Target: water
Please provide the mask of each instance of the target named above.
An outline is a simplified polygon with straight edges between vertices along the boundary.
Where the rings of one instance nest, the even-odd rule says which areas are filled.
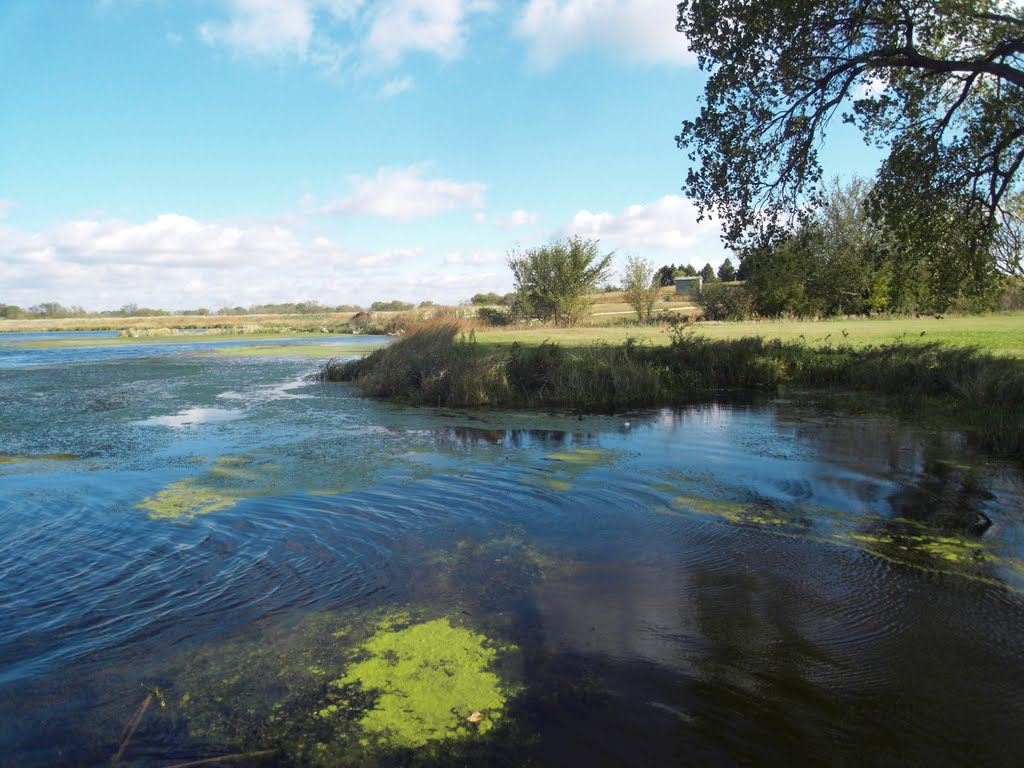
[[[225,754],[267,752],[240,765],[618,765],[851,764],[1018,765],[1024,753],[1024,488],[1019,467],[978,457],[953,433],[923,430],[853,402],[725,401],[612,417],[412,409],[364,400],[344,386],[312,383],[315,360],[212,357],[148,348],[146,358],[115,359],[118,348],[95,347],[76,364],[52,365],[45,349],[0,372],[0,763],[20,766],[109,765],[151,689],[159,689],[124,745],[121,764],[163,766]],[[442,739],[422,739],[434,716],[416,708],[413,682],[398,679],[400,715],[379,732],[375,724],[395,714],[380,688],[339,683],[370,656],[371,644],[442,628],[426,646],[442,646],[453,637],[482,638],[487,671],[463,680],[472,664],[439,664],[451,685],[432,685],[431,702],[464,689]],[[380,657],[397,672],[403,650]]]
[[[178,342],[158,342],[120,343],[115,346],[94,346],[89,343],[113,338],[117,334],[111,330],[88,332],[33,332],[0,334],[0,368],[20,368],[38,365],[58,365],[106,360],[116,360],[210,351],[217,349],[267,345],[267,339],[203,339],[203,333],[183,334],[185,340]],[[338,355],[344,355],[345,347],[358,346],[384,341],[383,337],[340,335],[323,335],[314,337],[273,340],[276,345],[328,344],[339,348]],[[74,341],[74,346],[59,346],[47,348],[32,348],[32,342],[62,341]]]

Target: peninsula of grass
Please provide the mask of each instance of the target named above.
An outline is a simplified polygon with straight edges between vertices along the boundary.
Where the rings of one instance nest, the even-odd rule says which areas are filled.
[[[413,404],[447,407],[545,407],[591,412],[615,412],[638,408],[684,404],[709,393],[725,391],[778,392],[782,387],[803,390],[851,390],[897,396],[902,403],[955,416],[956,422],[988,450],[1000,455],[1024,456],[1024,361],[967,347],[915,340],[856,347],[846,343],[812,344],[805,340],[787,341],[750,336],[736,339],[712,339],[677,325],[660,346],[627,339],[618,345],[599,342],[565,346],[547,341],[538,344],[481,342],[456,321],[439,320],[419,327],[388,346],[357,360],[327,362],[318,373],[322,381],[352,382],[366,395]]]

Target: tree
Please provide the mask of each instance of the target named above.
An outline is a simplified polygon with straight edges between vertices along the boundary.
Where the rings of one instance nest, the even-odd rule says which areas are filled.
[[[675,264],[664,265],[657,270],[657,277],[660,286],[665,287],[673,286],[676,269]]]
[[[703,282],[708,283],[713,282],[717,279],[714,268],[712,267],[710,263],[706,263],[704,267],[698,273],[702,279]]]
[[[733,282],[736,278],[736,270],[731,260],[727,257],[720,266],[717,271],[717,275],[719,279],[725,282]]]
[[[684,275],[690,277],[694,277],[698,275],[696,268],[690,264],[686,264],[683,268],[682,271]]]
[[[502,296],[494,292],[487,293],[480,293],[476,294],[470,299],[470,303],[474,305],[497,305],[502,303]]]
[[[1010,198],[1002,215],[999,228],[996,232],[993,245],[997,268],[1005,274],[1019,279],[1024,278],[1024,194],[1018,192]]]
[[[715,213],[723,219],[724,237],[729,244],[749,243],[759,232],[782,233],[821,202],[819,148],[831,122],[837,117],[860,128],[867,140],[890,151],[880,171],[875,194],[887,210],[891,230],[907,244],[935,231],[933,211],[972,230],[960,245],[968,249],[959,268],[974,269],[989,256],[987,246],[1001,208],[1024,162],[1024,6],[1012,0],[685,0],[678,5],[677,29],[685,34],[702,70],[709,73],[698,117],[684,122],[676,142],[698,166],[689,171],[684,188],[703,215]]]
[[[622,288],[624,292],[626,301],[637,314],[638,323],[650,323],[652,319],[653,309],[661,290],[660,271],[655,270],[652,262],[636,255],[629,255],[626,259],[622,279]]]
[[[517,312],[529,313],[543,320],[566,326],[575,325],[587,312],[589,305],[588,294],[594,292],[599,282],[609,274],[613,253],[599,255],[597,241],[575,237],[528,250],[509,252],[507,260],[513,274],[517,297]]]

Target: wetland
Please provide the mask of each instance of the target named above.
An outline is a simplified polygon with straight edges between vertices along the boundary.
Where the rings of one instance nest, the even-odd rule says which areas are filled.
[[[297,766],[487,765],[844,764],[1017,765],[1024,745],[1024,477],[1020,462],[992,458],[950,427],[915,423],[861,398],[760,395],[700,398],[688,405],[615,414],[415,407],[363,398],[353,386],[315,380],[324,358],[353,356],[374,339],[317,337],[323,359],[260,340],[102,345],[48,346],[0,340],[0,584],[0,763],[15,765],[171,766],[221,756],[235,764]]]

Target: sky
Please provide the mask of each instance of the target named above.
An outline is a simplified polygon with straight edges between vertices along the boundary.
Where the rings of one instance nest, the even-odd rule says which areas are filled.
[[[128,0],[0,0],[0,303],[27,307],[50,300],[95,311],[128,305],[174,310],[314,300],[329,305],[391,301],[459,303],[478,293],[513,289],[507,254],[573,236],[597,239],[619,267],[630,253],[660,264],[718,265],[726,257],[715,221],[701,221],[681,190],[689,162],[674,140],[683,120],[696,116],[705,78],[675,25],[675,2],[663,0]],[[823,153],[827,173],[871,175],[875,164],[862,142],[840,131]]]

